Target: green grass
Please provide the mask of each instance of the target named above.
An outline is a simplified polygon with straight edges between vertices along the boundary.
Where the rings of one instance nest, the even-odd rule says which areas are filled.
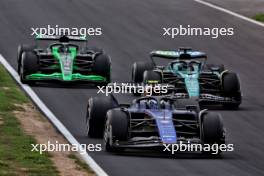
[[[27,98],[23,92],[19,90],[17,86],[5,70],[1,64],[0,67],[0,119],[0,160],[0,176],[4,175],[9,176],[16,175],[43,176],[47,175],[48,176],[59,175],[58,171],[57,171],[49,157],[48,152],[41,155],[37,152],[31,152],[31,144],[36,144],[35,140],[32,136],[26,135],[20,125],[19,121],[14,117],[13,111],[18,109],[17,104],[21,104],[29,102],[28,98]]]
[[[258,21],[263,22],[264,22],[264,13],[259,13],[254,16],[252,18]]]
[[[0,65],[0,101],[1,99],[0,107],[0,111],[11,111],[17,108],[15,105],[16,104],[27,103],[28,101],[28,100],[24,93],[19,90],[19,89],[12,79],[3,67],[4,66]]]

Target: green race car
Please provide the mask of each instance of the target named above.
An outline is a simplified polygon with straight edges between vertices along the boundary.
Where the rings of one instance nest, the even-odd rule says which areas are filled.
[[[109,56],[104,53],[102,49],[87,47],[87,41],[85,37],[75,36],[36,36],[36,46],[24,45],[19,45],[18,50],[18,67],[17,69],[20,76],[21,82],[25,84],[31,84],[36,82],[45,81],[52,81],[75,82],[85,82],[94,83],[97,85],[103,85],[108,84],[111,80],[111,60]],[[48,42],[48,47],[47,45],[44,49],[40,47],[39,39],[40,40]]]
[[[237,109],[242,102],[242,93],[240,87],[240,81],[237,73],[232,72],[225,69],[224,65],[212,64],[207,64],[207,56],[204,52],[192,50],[191,48],[179,48],[179,51],[155,51],[151,52],[151,62],[137,62],[133,64],[132,71],[132,79],[134,83],[159,83],[173,85],[174,87],[175,95],[179,98],[193,98],[198,100],[202,104],[222,104],[224,107],[232,109]],[[153,58],[160,58],[170,60],[166,65],[157,65]]]

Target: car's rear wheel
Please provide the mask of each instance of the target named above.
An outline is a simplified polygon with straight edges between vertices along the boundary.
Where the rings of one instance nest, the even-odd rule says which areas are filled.
[[[109,56],[105,54],[100,54],[95,57],[95,58],[93,70],[94,74],[102,76],[106,78],[106,84],[110,82],[111,82],[111,60]]]
[[[22,57],[20,68],[20,79],[22,83],[27,84],[32,84],[36,81],[33,80],[30,80],[26,79],[26,76],[37,72],[39,69],[39,62],[38,57],[34,52],[28,51],[27,52],[23,52]]]
[[[90,137],[101,137],[103,136],[105,120],[106,120],[106,115],[107,111],[118,106],[118,102],[111,96],[106,96],[108,97],[95,97],[91,98],[88,100],[88,104],[86,118],[87,135]]]
[[[230,109],[237,109],[241,103],[241,99],[240,83],[237,75],[238,74],[229,72],[224,74],[223,74],[222,78],[222,82],[223,96],[229,97],[234,99],[237,102],[224,103],[223,106]]]
[[[123,111],[122,111],[119,109],[114,109],[107,112],[107,120],[105,125],[104,140],[104,146],[106,151],[111,152],[118,152],[123,149],[122,148],[118,148],[112,145],[116,141],[125,141],[128,139],[129,119],[128,114]]]
[[[132,67],[132,81],[135,83],[142,83],[143,81],[143,76],[144,72],[148,70],[152,70],[154,67],[153,63],[149,62],[135,62]]]
[[[203,151],[203,153],[208,154],[212,154],[216,152],[211,148],[208,150],[208,145],[210,145],[210,148],[214,144],[220,145],[225,143],[225,132],[222,119],[220,115],[216,113],[209,112],[205,112],[202,116],[201,123],[201,139],[203,144],[206,145],[207,145],[207,150],[205,151]],[[222,152],[219,150],[217,150],[217,153],[219,154]]]
[[[27,52],[32,51],[37,47],[32,45],[27,45],[23,44],[18,46],[17,57],[17,70],[20,75],[21,62],[22,58],[22,56],[23,52]]]

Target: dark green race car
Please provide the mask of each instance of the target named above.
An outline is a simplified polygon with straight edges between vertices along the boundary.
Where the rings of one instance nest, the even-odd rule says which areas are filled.
[[[87,47],[87,41],[85,37],[69,36],[37,36],[36,41],[40,40],[44,40],[48,41],[48,46],[44,49],[39,47],[39,41],[35,46],[23,45],[18,46],[18,72],[20,76],[22,83],[29,84],[42,81],[52,81],[75,82],[85,82],[94,83],[97,85],[101,85],[108,84],[111,80],[111,60],[109,56],[104,53],[102,49],[95,48],[91,48]]]
[[[154,51],[150,54],[152,62],[137,62],[133,64],[132,71],[132,79],[134,83],[159,83],[173,85],[174,87],[175,95],[179,98],[191,98],[198,99],[199,103],[204,104],[221,104],[225,107],[231,109],[237,109],[242,102],[242,93],[240,87],[240,81],[238,75],[235,73],[225,69],[224,65],[212,64],[207,64],[207,57],[206,53],[192,50],[191,48],[181,48],[177,51]],[[167,65],[160,66],[155,63],[154,58],[159,58],[168,59],[169,61]]]

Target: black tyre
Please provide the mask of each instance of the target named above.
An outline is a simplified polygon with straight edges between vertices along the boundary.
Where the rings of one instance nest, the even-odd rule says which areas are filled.
[[[111,60],[109,56],[105,54],[100,54],[96,56],[95,59],[93,70],[94,74],[102,76],[106,78],[107,83],[109,83],[111,80]]]
[[[120,148],[117,148],[112,145],[112,143],[118,140],[119,141],[125,141],[128,139],[129,119],[128,115],[124,112],[119,109],[112,109],[114,110],[109,110],[107,113],[107,119],[105,127],[104,138],[104,142],[105,150],[109,152],[117,152],[123,149]]]
[[[106,115],[107,111],[118,106],[118,102],[111,96],[107,96],[109,97],[94,97],[89,99],[88,102],[87,112],[86,116],[87,134],[90,137],[103,137],[104,127],[106,119]]]
[[[218,145],[226,143],[225,142],[225,132],[222,119],[220,115],[216,113],[209,112],[205,112],[202,116],[201,123],[201,139],[203,144],[208,145],[208,144],[212,146],[214,144],[218,144]],[[209,150],[210,151],[206,150],[208,151],[204,151],[204,153],[210,154],[214,152],[215,151]],[[219,155],[221,152],[222,151],[218,151]]]
[[[238,77],[236,73],[225,73],[222,77],[222,82],[223,96],[231,97],[235,99],[238,102],[234,103],[227,103],[223,104],[224,106],[225,107],[231,109],[237,109],[241,103],[241,99],[240,83]]]
[[[144,72],[148,70],[152,70],[154,67],[153,63],[149,62],[135,62],[132,67],[132,81],[135,83],[142,83],[143,81],[143,76]]]
[[[206,64],[205,67],[205,69],[212,71],[218,71],[219,73],[223,73],[221,72],[225,71],[225,66],[222,64]]]
[[[22,83],[27,84],[32,84],[36,81],[31,80],[27,80],[26,77],[27,75],[35,73],[39,70],[39,64],[38,57],[34,52],[28,51],[22,53],[22,58],[20,68],[20,79]]]
[[[160,73],[152,71],[144,71],[143,76],[143,82],[147,84],[148,83],[152,83],[150,82],[154,81],[154,83],[161,83],[162,81],[162,79]]]
[[[22,56],[23,52],[32,51],[36,48],[36,46],[30,45],[26,45],[22,44],[24,45],[20,45],[18,46],[17,57],[17,70],[19,74],[20,72],[21,64]]]

